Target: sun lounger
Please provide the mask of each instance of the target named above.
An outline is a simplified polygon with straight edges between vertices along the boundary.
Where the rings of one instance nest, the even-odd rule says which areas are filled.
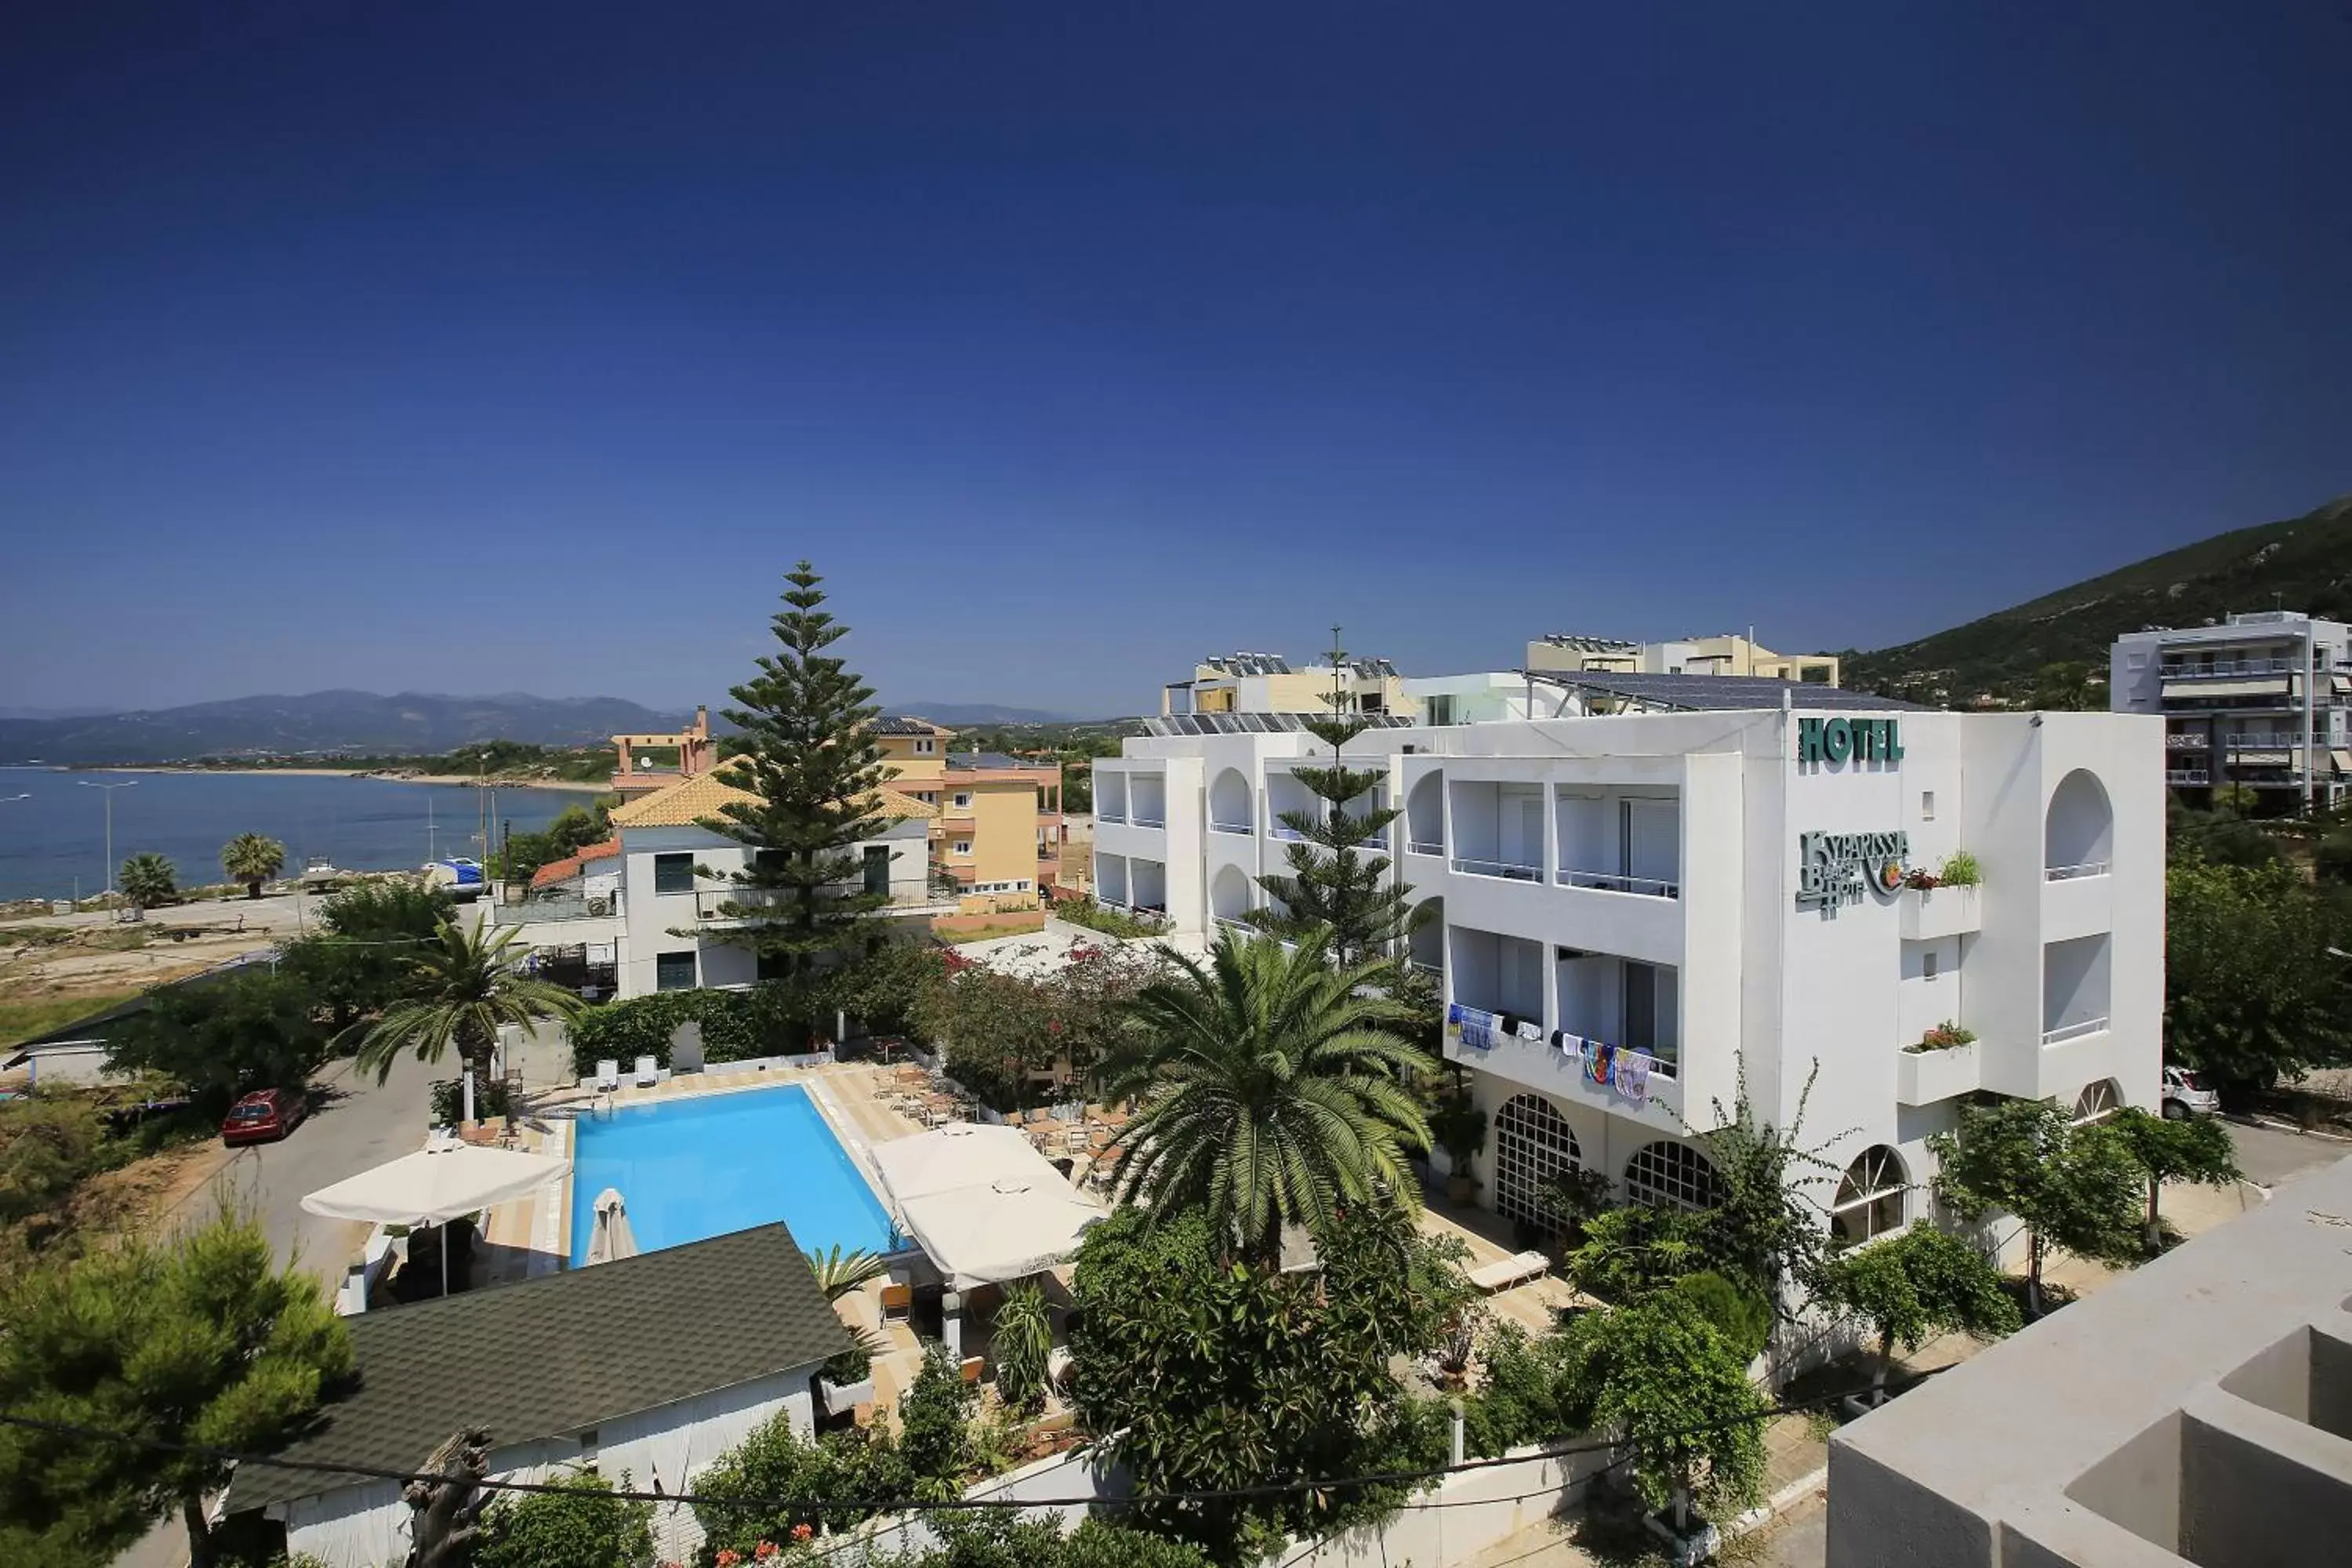
[[[1549,1270],[1549,1260],[1542,1251],[1530,1250],[1521,1252],[1509,1258],[1466,1271],[1466,1277],[1470,1283],[1482,1291],[1492,1294],[1542,1276]]]
[[[1054,1346],[1049,1351],[1047,1368],[1047,1381],[1050,1385],[1059,1387],[1073,1364],[1073,1353],[1065,1346]]]
[[[600,1090],[616,1089],[619,1086],[619,1065],[616,1058],[600,1058],[597,1064],[595,1088]]]
[[[636,1087],[651,1087],[658,1081],[658,1070],[656,1058],[651,1055],[639,1055],[636,1059],[634,1081]]]

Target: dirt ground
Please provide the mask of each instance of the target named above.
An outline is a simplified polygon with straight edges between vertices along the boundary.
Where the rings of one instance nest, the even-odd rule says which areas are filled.
[[[264,948],[303,929],[318,899],[290,892],[252,900],[238,899],[192,903],[148,911],[143,921],[124,923],[113,911],[89,910],[66,915],[35,915],[0,921],[0,993],[14,1002],[139,991]]]

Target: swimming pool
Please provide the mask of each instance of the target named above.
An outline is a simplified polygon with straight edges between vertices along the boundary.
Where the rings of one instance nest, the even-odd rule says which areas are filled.
[[[639,1247],[652,1251],[782,1219],[803,1250],[822,1252],[833,1246],[882,1252],[889,1249],[891,1231],[887,1215],[803,1088],[788,1085],[583,1114],[575,1122],[571,1265],[583,1265],[593,1229],[594,1198],[607,1186],[620,1191]]]

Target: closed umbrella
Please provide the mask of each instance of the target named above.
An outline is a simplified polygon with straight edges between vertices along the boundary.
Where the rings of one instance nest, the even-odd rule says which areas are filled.
[[[593,1228],[583,1267],[635,1256],[640,1251],[625,1211],[624,1200],[616,1189],[608,1187],[599,1194],[593,1205]]]
[[[425,1148],[304,1196],[299,1205],[307,1212],[328,1217],[385,1224],[434,1226],[534,1192],[570,1173],[570,1160],[471,1145],[436,1134]],[[446,1289],[447,1246],[443,1250],[444,1293]]]

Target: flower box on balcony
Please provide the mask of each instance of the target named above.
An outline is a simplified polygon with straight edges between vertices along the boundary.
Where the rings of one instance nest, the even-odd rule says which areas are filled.
[[[1900,897],[1903,940],[1924,941],[1979,931],[1981,928],[1980,892],[1979,887],[1944,885],[1929,889],[1906,889]]]
[[[1897,1101],[1905,1106],[1924,1106],[1969,1093],[1980,1087],[1981,1070],[1980,1045],[1974,1042],[1940,1048],[1906,1047],[1897,1055]]]
[[[859,1405],[872,1403],[875,1397],[875,1384],[870,1374],[866,1378],[852,1384],[837,1384],[822,1375],[817,1379],[818,1390],[827,1415],[839,1415],[852,1411]]]

